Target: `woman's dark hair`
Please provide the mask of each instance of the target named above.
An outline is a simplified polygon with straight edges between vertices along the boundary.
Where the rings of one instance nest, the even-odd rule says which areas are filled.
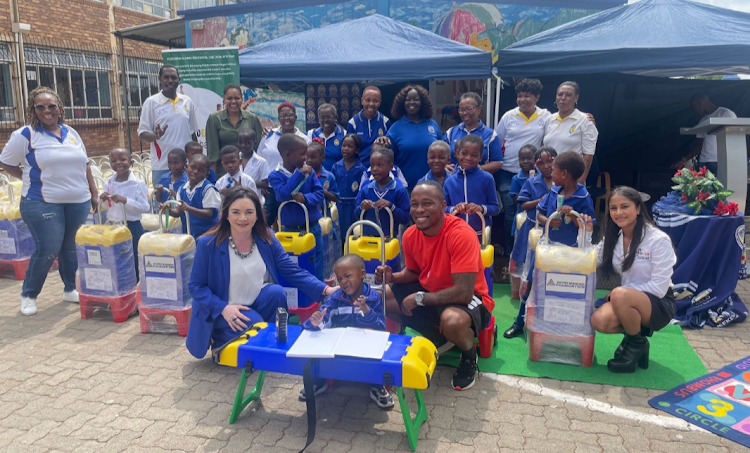
[[[342,140],[342,145],[344,140],[348,139],[352,139],[356,148],[357,152],[357,155],[361,150],[363,145],[361,137],[357,134],[351,133],[345,136]]]
[[[541,82],[537,79],[529,79],[525,78],[516,83],[514,88],[517,95],[518,94],[523,92],[528,93],[534,95],[540,95],[543,88]]]
[[[407,95],[411,90],[415,90],[418,94],[421,104],[421,108],[419,114],[422,119],[428,119],[432,117],[433,108],[428,90],[419,85],[407,85],[395,96],[391,110],[391,114],[394,119],[397,120],[403,117],[405,113],[405,103]]]
[[[230,84],[225,85],[223,92],[225,96],[229,90],[233,89],[237,90],[240,94],[241,97],[242,95],[242,90],[240,86],[236,84],[232,83],[228,83]]]
[[[257,219],[252,231],[260,238],[270,244],[272,240],[271,232],[265,218],[263,207],[256,193],[252,190],[246,187],[240,186],[235,186],[229,190],[222,203],[220,213],[220,219],[218,223],[205,234],[208,235],[215,235],[214,241],[217,248],[231,235],[231,227],[228,220],[230,206],[236,201],[240,199],[249,199],[253,202]]]
[[[567,171],[573,179],[577,180],[584,174],[586,167],[585,162],[580,154],[574,151],[567,151],[558,155],[555,159],[554,163],[560,170]]]
[[[580,95],[580,88],[578,84],[576,82],[572,81],[567,81],[560,84],[555,92],[559,91],[560,88],[564,86],[569,86],[573,88],[575,93],[575,95]]]
[[[620,186],[613,189],[607,201],[608,206],[613,196],[618,195],[623,196],[633,203],[638,214],[633,232],[633,236],[628,250],[624,258],[621,271],[624,272],[630,269],[634,262],[636,253],[642,241],[648,225],[654,226],[654,223],[650,216],[646,207],[638,191],[630,187],[624,186]],[[606,274],[611,275],[616,272],[612,263],[614,252],[614,248],[619,240],[620,228],[608,215],[605,221],[605,226],[603,236],[602,262],[599,268]]]
[[[29,95],[25,114],[26,123],[30,125],[32,129],[37,129],[41,123],[35,112],[35,98],[40,95],[47,94],[55,97],[57,102],[59,115],[58,120],[59,123],[65,123],[65,117],[64,106],[58,94],[50,88],[44,86],[40,86],[31,91]]]

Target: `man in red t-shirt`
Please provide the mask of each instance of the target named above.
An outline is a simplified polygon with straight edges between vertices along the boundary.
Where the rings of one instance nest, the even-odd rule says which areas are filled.
[[[411,195],[411,216],[415,224],[407,229],[403,237],[403,251],[405,259],[405,269],[394,274],[389,266],[380,266],[375,273],[376,281],[391,283],[386,288],[386,307],[388,317],[416,330],[437,345],[442,352],[456,345],[462,352],[459,365],[453,377],[452,386],[458,390],[466,390],[474,385],[477,369],[477,354],[474,342],[476,336],[488,323],[495,303],[488,294],[480,248],[475,231],[462,219],[445,213],[446,203],[442,187],[434,181],[422,181],[415,186]]]

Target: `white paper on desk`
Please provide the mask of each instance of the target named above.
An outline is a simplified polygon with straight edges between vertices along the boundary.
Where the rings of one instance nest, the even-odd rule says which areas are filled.
[[[374,359],[381,360],[386,349],[390,333],[386,331],[379,331],[348,327],[350,328],[346,328],[335,350],[335,355]]]
[[[287,352],[287,357],[314,358],[334,358],[336,348],[342,335],[346,329],[342,328],[332,328],[318,331],[304,330],[292,346]]]

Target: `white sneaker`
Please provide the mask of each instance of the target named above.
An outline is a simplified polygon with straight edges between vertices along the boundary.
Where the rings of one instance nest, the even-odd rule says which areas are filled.
[[[37,313],[36,299],[28,297],[22,297],[21,302],[21,313],[26,316],[33,315]]]
[[[75,303],[79,303],[79,294],[77,290],[74,289],[69,292],[64,290],[63,294],[63,301]]]

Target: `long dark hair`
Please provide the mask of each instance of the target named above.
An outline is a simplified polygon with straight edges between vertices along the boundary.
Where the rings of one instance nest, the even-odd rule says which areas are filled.
[[[254,191],[246,187],[240,186],[235,186],[229,190],[222,203],[220,213],[221,217],[219,222],[205,234],[208,235],[215,235],[215,245],[217,247],[229,237],[231,233],[231,227],[228,220],[230,206],[236,201],[244,198],[249,199],[253,202],[257,217],[253,230],[256,235],[267,243],[271,244],[271,233],[268,225],[265,219],[263,208],[257,195]]]
[[[607,207],[613,196],[618,195],[623,196],[633,203],[638,212],[631,242],[623,261],[622,266],[622,272],[629,270],[633,264],[637,250],[642,241],[648,226],[655,226],[641,197],[639,192],[631,187],[624,186],[620,186],[613,189],[607,201]],[[615,247],[618,241],[621,228],[612,220],[608,213],[605,223],[605,228],[603,236],[603,248],[602,261],[600,268],[603,272],[610,275],[616,272],[612,263]]]
[[[391,114],[394,119],[397,120],[403,117],[405,113],[405,103],[407,95],[411,90],[415,90],[419,96],[421,104],[420,113],[420,117],[423,119],[428,119],[432,117],[433,107],[428,90],[419,85],[407,85],[395,96],[391,110]]]

